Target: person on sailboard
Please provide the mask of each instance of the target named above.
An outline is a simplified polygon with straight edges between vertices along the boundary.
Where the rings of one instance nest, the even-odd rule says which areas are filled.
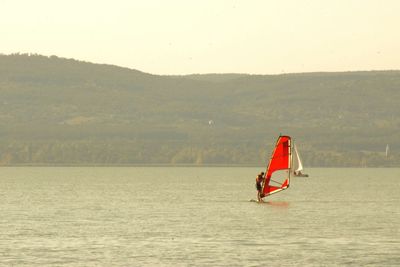
[[[262,185],[264,181],[264,172],[261,172],[261,173],[257,175],[256,180],[257,197],[258,201],[260,202],[264,201],[261,199],[265,196],[264,195],[262,192]]]

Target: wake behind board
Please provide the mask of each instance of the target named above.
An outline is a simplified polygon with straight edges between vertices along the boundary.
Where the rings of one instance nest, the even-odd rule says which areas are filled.
[[[254,199],[250,199],[249,202],[253,202],[259,204],[263,204],[275,207],[282,208],[288,208],[290,204],[289,202],[283,201],[264,201],[260,202]]]
[[[259,201],[254,199],[250,199],[249,202],[253,202],[262,204],[265,203],[269,203],[266,201]]]

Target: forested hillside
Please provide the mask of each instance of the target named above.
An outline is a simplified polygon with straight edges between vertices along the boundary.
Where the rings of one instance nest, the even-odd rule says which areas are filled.
[[[0,165],[34,164],[99,165],[128,164],[213,164],[264,165],[271,152],[272,146],[280,133],[294,136],[306,166],[400,166],[400,146],[399,142],[400,122],[400,71],[382,71],[269,75],[219,74],[176,76],[159,76],[117,66],[96,64],[69,59],[36,55],[15,54],[0,56]],[[391,147],[386,157],[385,150],[387,144]]]

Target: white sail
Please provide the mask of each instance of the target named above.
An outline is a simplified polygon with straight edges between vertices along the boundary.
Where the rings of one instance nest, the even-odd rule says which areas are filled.
[[[389,146],[387,143],[386,150],[386,157],[388,157],[389,151]]]
[[[303,166],[300,155],[297,148],[296,144],[293,145],[295,156],[294,154],[293,159],[293,165],[292,172],[293,170],[293,175],[297,177],[309,177],[309,175],[307,174],[302,173],[303,170]]]
[[[294,145],[294,148],[296,156],[296,165],[295,167],[296,169],[295,170],[297,174],[299,171],[303,171],[303,167],[300,157],[299,153],[297,149],[296,145]]]

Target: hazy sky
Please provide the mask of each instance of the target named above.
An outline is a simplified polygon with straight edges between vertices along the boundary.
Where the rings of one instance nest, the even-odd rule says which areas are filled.
[[[400,0],[173,0],[95,0],[0,0],[0,53],[30,52],[46,55],[54,55],[99,63],[114,64],[156,74],[223,73],[245,73],[268,74],[289,72],[400,69]]]

